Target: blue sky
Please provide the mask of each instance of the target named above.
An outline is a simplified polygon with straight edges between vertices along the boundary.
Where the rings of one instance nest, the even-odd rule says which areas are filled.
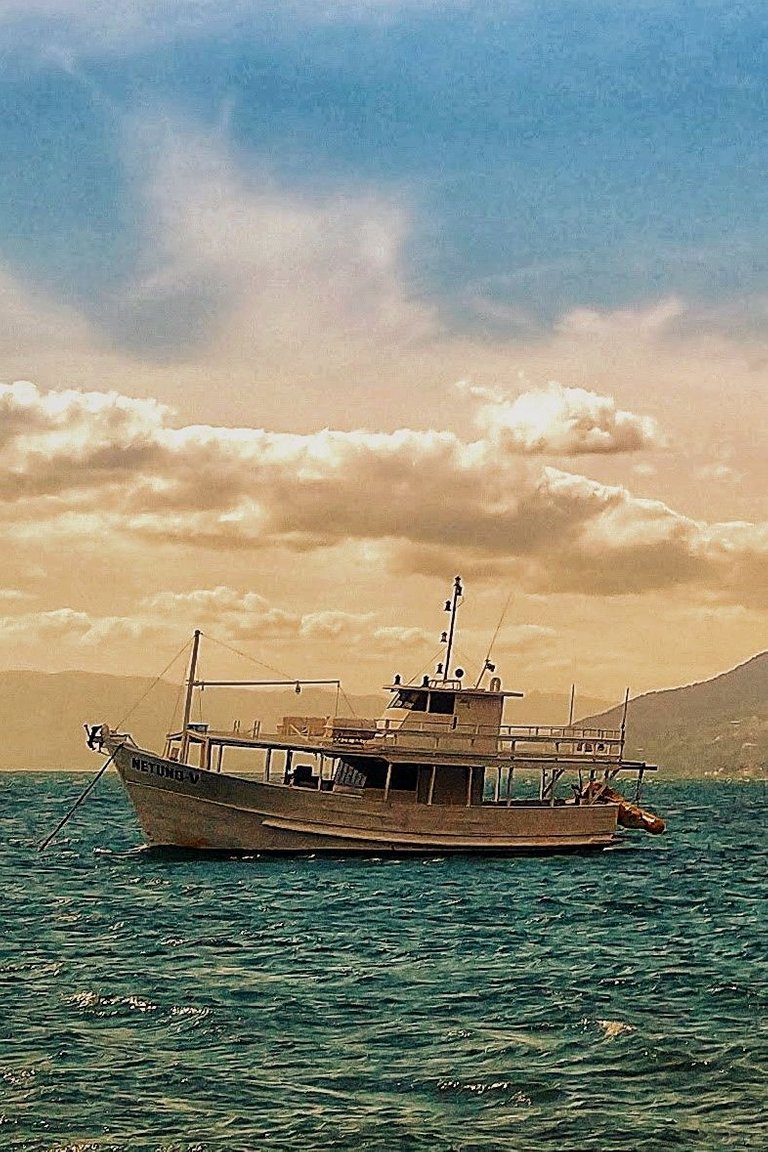
[[[75,5],[41,4],[32,15],[6,14],[2,35],[5,62],[0,127],[0,260],[105,323],[103,301],[133,275],[144,244],[139,168],[126,145],[127,125],[169,113],[206,130],[224,131],[244,178],[266,163],[280,187],[303,195],[380,191],[407,204],[411,223],[404,251],[410,291],[438,305],[455,328],[537,331],[573,307],[615,308],[677,294],[696,304],[724,309],[723,324],[752,324],[748,300],[767,289],[766,198],[766,64],[768,16],[764,5],[707,3],[588,3],[479,4],[343,7],[320,21],[300,5],[251,12],[235,5],[228,21],[206,5],[140,8],[137,22]],[[166,332],[147,333],[147,355],[187,338],[169,314]],[[510,310],[477,314],[477,297]],[[179,301],[183,320],[190,304]]]

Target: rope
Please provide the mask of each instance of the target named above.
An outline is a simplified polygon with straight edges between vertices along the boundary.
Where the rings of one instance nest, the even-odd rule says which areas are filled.
[[[490,660],[491,654],[513,596],[513,590],[510,590],[506,601],[495,630],[491,639],[486,657],[476,682],[475,687],[479,687],[481,681],[484,673]]]
[[[113,761],[118,751],[124,746],[124,742],[118,745],[80,795],[74,804],[59,822],[56,827],[38,846],[38,851],[43,852],[54,838],[84,801],[104,774]],[[188,641],[174,656],[162,671],[154,679],[146,690],[134,704],[117,726],[117,731],[121,730],[130,717],[163,677],[189,646]]]
[[[117,731],[123,728],[127,721],[140,705],[153,690],[159,682],[172,666],[189,647],[191,642],[187,641],[184,645],[175,655],[165,667],[154,679],[146,690],[134,704],[117,726]]]
[[[178,689],[177,695],[174,703],[167,729],[170,733],[174,728],[174,722],[178,711],[181,699],[185,686],[183,678]]]
[[[416,673],[407,680],[404,686],[406,687],[413,684],[418,679],[422,677],[428,670],[433,668],[437,659],[442,655],[442,648],[437,650],[429,660],[427,665],[424,665],[420,671]]]
[[[340,682],[337,688],[337,702],[338,700],[338,693],[340,692],[344,699],[346,705],[348,709],[351,713],[354,718],[358,718],[355,710],[341,684]]]
[[[74,804],[53,830],[38,846],[38,852],[42,853],[86,798],[113,761],[118,751],[124,747],[124,742],[118,745],[80,795]]]
[[[276,674],[282,679],[296,682],[297,678],[289,675],[282,671],[270,665],[258,660],[250,655],[221,640],[206,633],[206,639],[213,642],[244,659],[258,666]]]

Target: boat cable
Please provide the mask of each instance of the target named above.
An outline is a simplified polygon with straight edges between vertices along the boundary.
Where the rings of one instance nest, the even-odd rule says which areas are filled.
[[[76,801],[52,831],[38,846],[38,852],[43,852],[91,792],[114,760],[118,752],[124,745],[124,740],[115,749],[78,797]],[[163,677],[190,646],[190,642],[186,642],[165,667],[153,680],[146,690],[133,705],[116,727],[116,731],[120,731],[130,717]]]
[[[206,639],[226,649],[242,658],[279,676],[285,681],[299,684],[302,678],[292,677],[283,671],[255,658],[248,654],[221,640],[206,633]],[[338,714],[338,697],[340,693],[353,717],[357,718],[357,714],[339,680],[337,684],[337,691],[336,714]]]
[[[176,697],[170,717],[170,721],[167,725],[167,731],[170,732],[174,730],[176,717],[180,710],[181,699],[185,689],[185,682],[183,678],[179,685]]]
[[[486,656],[474,687],[478,688],[485,672],[489,667],[490,660],[493,648],[501,628],[514,593],[514,589],[511,589],[508,595],[490,642]]]
[[[169,662],[159,674],[157,674],[145,691],[132,706],[116,727],[116,731],[120,731],[140,705],[154,689],[159,682],[183,654],[189,649],[191,642],[188,640]]]
[[[420,670],[415,673],[406,681],[404,686],[410,686],[422,678],[424,674],[433,669],[437,660],[442,654],[442,646],[430,658],[426,665],[423,666]]]
[[[341,693],[348,708],[354,718],[358,718],[357,713],[349,698],[343,688],[340,680],[337,686],[337,702],[338,700],[338,694]]]
[[[255,658],[249,654],[238,649],[222,640],[205,632],[206,639],[226,649],[236,655],[262,668],[274,673],[286,681],[295,682],[299,682],[300,678],[290,676],[283,671]]]

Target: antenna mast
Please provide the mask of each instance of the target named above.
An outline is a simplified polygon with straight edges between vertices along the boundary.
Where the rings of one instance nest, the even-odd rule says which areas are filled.
[[[627,717],[630,691],[629,687],[627,687],[625,693],[623,704],[621,723],[621,736],[620,755],[623,756],[626,734]]]
[[[460,598],[464,595],[460,576],[456,575],[453,588],[453,596],[451,601],[446,601],[445,610],[451,612],[451,617],[447,642],[447,647],[443,672],[443,682],[448,680],[450,673],[450,663],[456,623],[457,611]]]

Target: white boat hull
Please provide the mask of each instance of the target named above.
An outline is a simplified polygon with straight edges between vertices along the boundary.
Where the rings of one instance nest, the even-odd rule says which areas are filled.
[[[284,786],[190,767],[127,744],[114,751],[117,770],[136,811],[149,846],[204,851],[260,853],[348,853],[371,854],[478,853],[495,854],[582,851],[605,848],[616,840],[618,805],[525,802],[463,806],[416,804],[412,794],[391,792],[387,798]]]

